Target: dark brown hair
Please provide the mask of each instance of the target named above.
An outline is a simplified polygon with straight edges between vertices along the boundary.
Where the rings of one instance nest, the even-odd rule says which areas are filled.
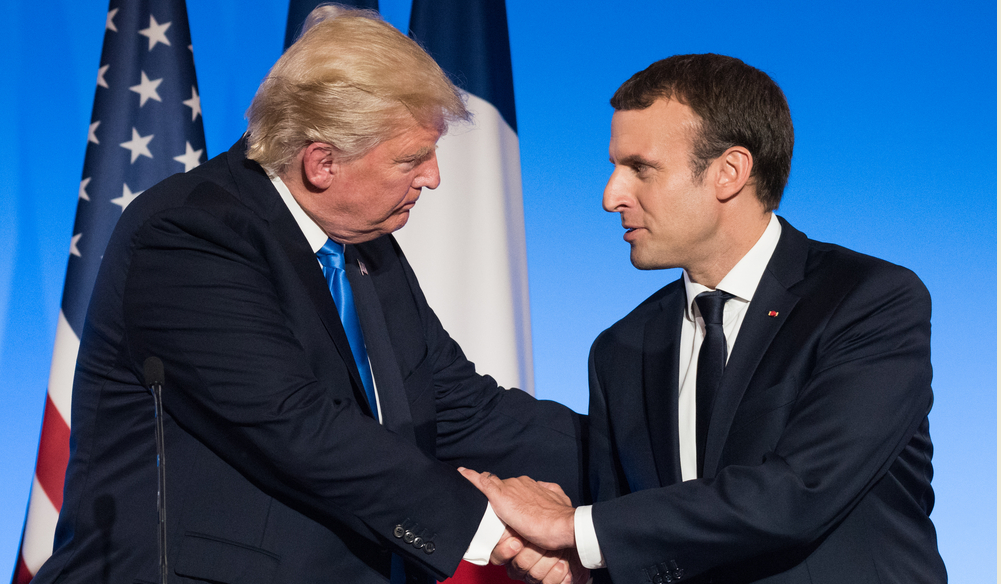
[[[757,196],[768,211],[778,207],[791,167],[794,139],[791,115],[783,92],[768,75],[736,58],[714,54],[674,55],[656,62],[634,75],[617,90],[609,102],[617,110],[646,109],[658,99],[673,99],[690,107],[701,120],[701,128],[693,140],[692,173],[699,178],[712,162],[732,146],[742,146],[750,151],[753,161],[751,177],[755,182]]]

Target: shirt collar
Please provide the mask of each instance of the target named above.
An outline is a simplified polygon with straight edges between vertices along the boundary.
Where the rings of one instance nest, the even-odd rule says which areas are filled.
[[[328,240],[326,233],[309,217],[296,200],[285,183],[281,180],[279,176],[269,174],[272,183],[275,187],[280,195],[283,201],[291,213],[314,253],[318,252]]]
[[[716,289],[724,291],[734,295],[735,298],[748,304],[752,299],[762,275],[778,243],[781,233],[781,226],[775,214],[771,212],[769,222],[765,230],[754,245],[721,280]],[[690,280],[687,272],[683,272],[687,301],[685,309],[685,317],[694,321],[694,312],[693,305],[697,294],[713,290]]]

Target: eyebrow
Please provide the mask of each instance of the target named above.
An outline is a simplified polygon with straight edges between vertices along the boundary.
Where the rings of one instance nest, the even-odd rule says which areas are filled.
[[[631,155],[619,160],[618,164],[626,166],[645,166],[653,168],[657,168],[658,166],[655,162],[639,155]],[[616,163],[612,161],[614,165]]]
[[[418,164],[422,163],[431,157],[435,152],[438,146],[436,145],[421,148],[415,154],[410,155],[395,159],[395,163],[413,163]]]

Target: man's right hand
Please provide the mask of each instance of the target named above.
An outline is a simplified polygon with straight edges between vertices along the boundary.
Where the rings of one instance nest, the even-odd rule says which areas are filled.
[[[529,584],[583,584],[589,579],[589,571],[581,566],[575,550],[550,551],[544,550],[524,540],[516,533],[506,528],[504,534],[491,555],[491,563],[498,565],[506,565],[508,576],[513,579],[524,581]]]

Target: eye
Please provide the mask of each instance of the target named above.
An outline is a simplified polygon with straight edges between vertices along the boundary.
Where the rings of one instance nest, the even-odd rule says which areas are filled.
[[[631,170],[640,178],[643,178],[648,175],[651,167],[649,165],[641,163],[634,163],[630,165]]]

